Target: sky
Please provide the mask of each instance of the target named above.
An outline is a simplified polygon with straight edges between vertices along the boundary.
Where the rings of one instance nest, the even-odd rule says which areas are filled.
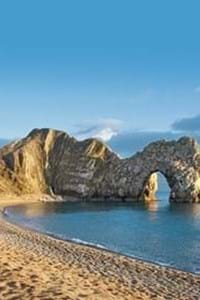
[[[200,4],[198,0],[185,1],[139,0],[108,1],[80,0],[42,0],[26,1],[7,0],[0,3],[0,138],[9,139],[22,137],[33,128],[49,127],[64,130],[80,139],[92,136],[102,139],[121,152],[136,151],[152,140],[162,138],[177,138],[182,135],[200,136],[200,41],[199,36],[200,20],[199,16]]]

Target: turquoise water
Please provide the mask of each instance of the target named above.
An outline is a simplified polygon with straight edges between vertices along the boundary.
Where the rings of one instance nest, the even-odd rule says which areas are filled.
[[[159,201],[147,204],[125,203],[91,203],[87,202],[81,203],[41,203],[20,205],[6,209],[7,217],[14,221],[45,233],[53,234],[63,239],[70,239],[96,245],[131,256],[174,267],[180,269],[197,273],[200,273],[200,205],[196,204],[170,204],[167,199],[169,193],[163,192],[159,194]]]

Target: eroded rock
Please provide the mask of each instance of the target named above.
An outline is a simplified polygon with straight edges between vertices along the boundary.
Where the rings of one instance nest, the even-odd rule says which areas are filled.
[[[157,188],[157,178],[155,173],[159,171],[165,176],[171,190],[170,197],[170,201],[183,202],[200,202],[200,150],[199,146],[195,140],[187,137],[184,137],[176,141],[165,142],[164,140],[152,143],[146,147],[140,152],[127,159],[122,159],[103,143],[95,139],[90,139],[83,141],[78,141],[64,132],[50,129],[35,129],[28,136],[21,140],[10,144],[4,147],[0,151],[0,193],[12,193],[17,195],[38,193],[43,194],[79,197],[90,200],[95,199],[115,199],[119,198],[124,200],[131,199],[139,201],[154,199]]]

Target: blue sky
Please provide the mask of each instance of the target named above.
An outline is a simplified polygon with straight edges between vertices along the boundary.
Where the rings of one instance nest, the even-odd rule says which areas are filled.
[[[154,137],[154,132],[159,132],[156,136],[172,137],[181,134],[198,135],[200,119],[200,46],[199,34],[200,22],[199,16],[200,6],[199,1],[163,1],[159,0],[121,1],[91,1],[63,1],[39,0],[31,1],[0,1],[0,137],[11,138],[23,136],[34,127],[50,127],[65,130],[81,138],[92,135],[104,138],[108,140],[112,137],[131,136],[140,133]]]

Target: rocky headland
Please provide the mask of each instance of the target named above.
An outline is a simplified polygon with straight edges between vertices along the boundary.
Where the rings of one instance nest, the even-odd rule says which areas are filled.
[[[156,172],[161,172],[166,178],[171,191],[170,196],[170,201],[183,202],[200,202],[200,148],[197,142],[193,139],[185,136],[177,141],[166,141],[162,140],[150,144],[141,152],[137,153],[130,158],[122,159],[110,149],[107,145],[96,139],[88,139],[84,141],[78,141],[64,132],[50,129],[34,129],[28,136],[18,141],[13,142],[0,149],[0,195],[8,194],[17,196],[26,195],[48,195],[55,197],[81,198],[90,200],[100,199],[111,200],[109,199],[135,200],[139,201],[145,200],[154,199],[157,188],[157,181]]]

